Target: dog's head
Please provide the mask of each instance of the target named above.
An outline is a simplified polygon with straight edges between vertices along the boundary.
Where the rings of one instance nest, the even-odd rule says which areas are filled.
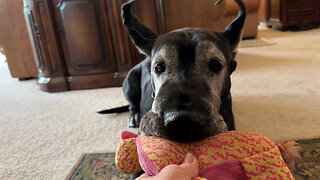
[[[229,96],[230,90],[230,76],[236,67],[235,55],[238,44],[240,40],[245,19],[246,13],[245,6],[241,0],[235,0],[240,8],[237,18],[226,28],[224,32],[216,32],[207,29],[193,28],[184,28],[173,31],[161,36],[159,36],[151,30],[140,23],[138,19],[132,13],[130,7],[134,0],[127,3],[122,6],[123,23],[134,43],[141,53],[145,54],[149,62],[147,68],[151,75],[151,80],[154,98],[155,99],[152,108],[152,112],[156,113],[163,121],[164,128],[171,139],[178,140],[195,140],[204,138],[213,134],[219,130],[226,127],[222,125],[223,120],[219,113],[221,101]]]

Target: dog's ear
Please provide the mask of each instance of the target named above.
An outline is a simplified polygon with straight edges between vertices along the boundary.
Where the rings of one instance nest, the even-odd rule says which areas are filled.
[[[140,23],[136,16],[132,13],[131,6],[135,1],[136,0],[129,0],[128,2],[122,5],[122,19],[123,23],[129,34],[129,35],[140,52],[148,56],[150,56],[153,45],[158,36],[157,34],[147,27]]]
[[[233,0],[238,4],[239,8],[239,11],[237,16],[227,27],[224,32],[223,32],[226,37],[227,38],[232,52],[236,52],[236,50],[240,41],[242,37],[242,33],[246,16],[246,9],[244,4],[242,0]],[[219,0],[218,2],[220,2]]]

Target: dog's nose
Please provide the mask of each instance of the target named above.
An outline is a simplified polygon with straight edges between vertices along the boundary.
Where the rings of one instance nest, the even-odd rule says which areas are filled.
[[[179,141],[186,141],[195,138],[193,136],[203,129],[205,125],[205,122],[200,121],[200,119],[201,114],[183,111],[181,112],[169,112],[165,113],[164,118],[164,126],[169,136]]]
[[[177,106],[179,106],[183,109],[187,109],[192,107],[193,104],[192,101],[191,97],[185,94],[180,95],[178,97],[178,101],[179,105]]]
[[[201,127],[204,126],[205,122],[201,121],[200,118],[201,114],[197,113],[184,111],[179,111],[181,112],[169,112],[165,113],[164,120],[164,126],[165,126],[172,129],[183,129],[188,131],[192,131],[193,130]]]

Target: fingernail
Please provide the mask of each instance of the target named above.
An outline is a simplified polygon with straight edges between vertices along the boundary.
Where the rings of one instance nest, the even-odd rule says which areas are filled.
[[[191,153],[187,153],[187,154],[183,162],[183,164],[190,164],[194,162],[195,158]]]

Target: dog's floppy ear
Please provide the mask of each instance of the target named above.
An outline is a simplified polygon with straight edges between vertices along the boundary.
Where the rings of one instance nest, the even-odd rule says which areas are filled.
[[[128,2],[122,5],[122,19],[123,23],[129,34],[129,35],[138,49],[140,50],[140,52],[148,56],[150,56],[153,45],[158,36],[157,34],[147,27],[140,23],[136,16],[132,13],[131,6],[135,1],[136,0],[129,0]]]
[[[235,52],[242,37],[242,33],[246,16],[246,9],[244,4],[242,0],[234,0],[238,5],[240,9],[237,16],[227,27],[224,32],[224,33],[228,40],[232,52]],[[221,0],[217,2],[218,3],[222,2],[221,1]]]

